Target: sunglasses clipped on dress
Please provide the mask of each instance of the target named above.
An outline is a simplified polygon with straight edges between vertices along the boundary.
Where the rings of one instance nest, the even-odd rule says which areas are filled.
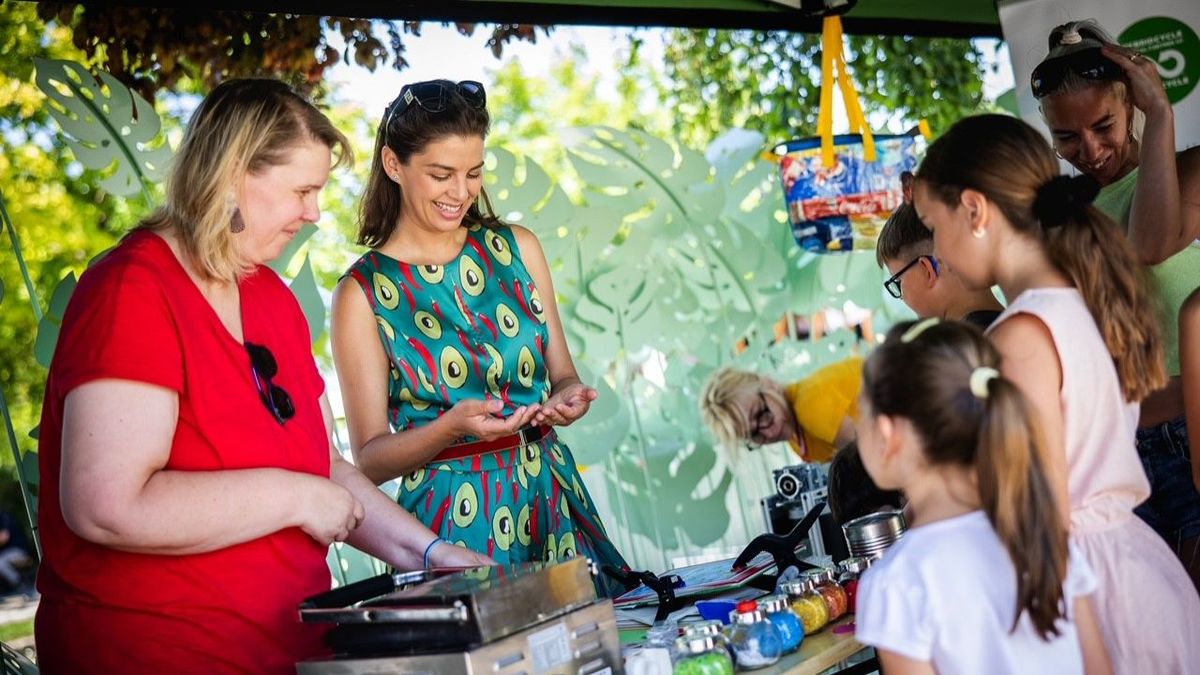
[[[1031,90],[1035,97],[1040,99],[1056,91],[1068,73],[1072,73],[1086,80],[1093,81],[1113,81],[1122,78],[1122,70],[1117,64],[1103,55],[1100,47],[1090,47],[1061,56],[1045,60],[1034,69],[1031,75]]]

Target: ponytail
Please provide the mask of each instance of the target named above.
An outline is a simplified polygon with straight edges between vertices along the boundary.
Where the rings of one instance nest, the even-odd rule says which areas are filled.
[[[1092,176],[1082,175],[1074,177],[1056,176],[1038,190],[1033,210],[1044,231],[1047,253],[1060,269],[1069,276],[1083,298],[1104,339],[1116,367],[1124,396],[1129,401],[1139,401],[1167,384],[1163,345],[1156,314],[1156,300],[1150,290],[1145,272],[1130,242],[1113,221],[1090,204],[1100,188]]]
[[[1067,533],[1042,460],[1042,441],[1028,402],[1014,383],[998,375],[984,384],[983,409],[975,454],[975,463],[982,506],[1009,555],[1016,571],[1017,605],[1012,631],[1023,613],[1027,612],[1038,635],[1045,640],[1058,635],[1057,621],[1067,615],[1063,592],[1068,554]]]
[[[1067,616],[1063,587],[1068,561],[1068,535],[1061,509],[1052,490],[1042,453],[1045,449],[1035,411],[1016,385],[999,374],[1000,353],[976,327],[966,324],[929,319],[894,326],[883,343],[871,354],[864,368],[863,396],[868,400],[870,414],[895,416],[908,420],[919,435],[927,464],[965,467],[975,473],[982,507],[1012,561],[1016,576],[1016,607],[1013,628],[1026,612],[1038,635],[1047,640],[1059,634],[1056,621]]]

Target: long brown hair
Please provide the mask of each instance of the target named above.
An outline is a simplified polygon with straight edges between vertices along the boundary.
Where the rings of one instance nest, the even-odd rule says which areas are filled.
[[[486,139],[490,126],[490,117],[486,107],[475,107],[459,92],[455,83],[447,80],[436,80],[446,86],[446,108],[438,112],[429,112],[419,105],[413,104],[397,114],[392,113],[402,101],[407,85],[385,110],[378,129],[370,172],[360,208],[358,243],[373,248],[383,245],[389,238],[399,220],[403,203],[403,195],[399,184],[389,178],[383,165],[382,150],[386,146],[394,152],[402,163],[407,164],[413,155],[420,153],[431,143],[449,136],[476,136]],[[487,209],[485,214],[476,202],[469,206],[462,222],[464,227],[479,224],[487,226],[499,225],[486,190],[482,188],[480,195]]]
[[[972,390],[972,376],[980,368],[999,370],[1001,358],[996,349],[975,326],[956,322],[937,322],[913,337],[904,335],[917,324],[910,322],[896,325],[865,363],[863,392],[873,413],[908,419],[921,438],[926,459],[932,465],[957,465],[972,468],[976,474],[982,507],[1010,557],[1016,571],[1017,601],[1013,630],[1022,613],[1027,611],[1037,632],[1044,640],[1059,633],[1056,622],[1067,615],[1063,593],[1068,557],[1068,535],[1042,459],[1042,437],[1032,407],[1014,382],[996,374],[975,384],[981,391]]]
[[[1058,161],[1043,136],[1022,120],[1004,115],[983,115],[962,119],[930,146],[917,177],[939,199],[952,208],[959,206],[963,189],[975,189],[997,206],[1016,231],[1041,243],[1047,255],[1080,292],[1113,358],[1125,398],[1136,403],[1167,383],[1162,342],[1153,295],[1131,244],[1114,222],[1090,204],[1099,188],[1094,179],[1085,175],[1071,178],[1059,175]]]
[[[255,269],[239,256],[230,226],[235,204],[230,201],[246,173],[256,173],[288,161],[289,152],[306,141],[318,141],[335,152],[335,167],[353,162],[351,143],[323,113],[281,81],[266,79],[235,79],[219,83],[203,100],[192,115],[169,172],[164,203],[138,226],[156,231],[172,228],[177,232],[184,253],[203,277],[231,282]]]

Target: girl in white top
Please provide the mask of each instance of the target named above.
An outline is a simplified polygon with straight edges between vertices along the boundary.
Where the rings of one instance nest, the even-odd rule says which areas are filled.
[[[1091,176],[1060,177],[1057,159],[1043,136],[1018,118],[986,114],[959,121],[930,147],[918,173],[914,201],[924,223],[933,231],[936,254],[972,288],[999,286],[1010,303],[988,332],[1004,359],[1002,373],[1019,387],[1034,408],[1045,437],[1041,459],[1064,524],[1069,524],[1071,544],[1087,561],[1098,581],[1093,601],[1115,673],[1138,675],[1197,672],[1200,662],[1200,599],[1178,559],[1158,536],[1132,512],[1151,493],[1134,442],[1139,402],[1166,382],[1163,348],[1153,300],[1129,241],[1112,221],[1090,205],[1099,187]]]
[[[1082,556],[1069,555],[1067,533],[1041,460],[1040,437],[1028,403],[1015,384],[999,375],[1000,355],[980,332],[970,325],[933,319],[897,325],[866,362],[857,433],[863,464],[880,488],[902,490],[909,499],[910,529],[863,578],[859,589],[856,638],[877,648],[883,671],[891,675],[914,673],[1020,673],[1091,674],[1109,672],[1109,664],[1089,598],[1096,582]]]

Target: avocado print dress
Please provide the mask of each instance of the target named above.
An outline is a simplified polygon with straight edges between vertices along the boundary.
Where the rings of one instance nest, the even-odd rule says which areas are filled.
[[[520,256],[512,230],[506,226],[489,227],[471,226],[460,257],[444,265],[411,265],[375,251],[366,252],[347,272],[367,295],[390,366],[388,396],[389,420],[396,431],[424,426],[464,399],[500,399],[504,404],[502,415],[507,416],[520,406],[545,402],[551,393],[545,357],[549,334],[538,291]],[[397,502],[446,540],[489,555],[502,564],[548,560],[583,554],[599,564],[628,568],[609,539],[568,448],[552,431],[540,440],[520,447],[449,460],[436,459],[400,480]],[[601,574],[597,588],[606,595],[623,591]]]

